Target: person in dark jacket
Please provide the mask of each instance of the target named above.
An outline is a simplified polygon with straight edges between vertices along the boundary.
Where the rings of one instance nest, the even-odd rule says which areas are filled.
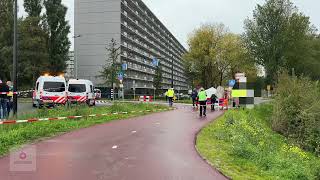
[[[192,100],[193,104],[193,106],[194,108],[197,100],[198,94],[198,93],[196,89],[194,89],[191,95]]]
[[[214,94],[212,94],[211,99],[211,110],[214,111],[215,111],[215,105],[217,98],[218,97]]]
[[[0,79],[0,119],[4,119],[7,118],[7,112],[8,98],[7,93],[9,93],[9,88],[5,82],[2,82]]]

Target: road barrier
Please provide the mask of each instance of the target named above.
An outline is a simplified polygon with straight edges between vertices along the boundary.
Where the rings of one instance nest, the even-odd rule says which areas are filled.
[[[64,120],[69,119],[69,120],[86,118],[101,117],[111,116],[116,115],[120,115],[138,113],[142,113],[157,112],[173,110],[176,108],[168,108],[166,109],[147,110],[141,111],[136,111],[124,112],[120,112],[101,114],[96,114],[80,116],[73,116],[63,117],[45,118],[35,118],[24,120],[12,120],[0,121],[0,125],[16,124],[25,123],[32,123],[42,121],[51,121]]]
[[[153,100],[153,96],[140,96],[139,99],[140,102],[152,102]]]

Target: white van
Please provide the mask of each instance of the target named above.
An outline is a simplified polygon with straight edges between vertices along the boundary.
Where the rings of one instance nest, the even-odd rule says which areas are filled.
[[[95,104],[95,98],[94,87],[92,82],[88,80],[78,79],[70,79],[68,83],[68,101],[71,103],[86,103],[90,106],[94,106]]]
[[[67,101],[66,81],[64,77],[60,76],[40,76],[36,82],[35,88],[33,94],[33,107],[51,106],[58,104],[65,105]]]

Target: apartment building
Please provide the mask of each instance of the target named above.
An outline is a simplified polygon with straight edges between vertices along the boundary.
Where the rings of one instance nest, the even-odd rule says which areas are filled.
[[[78,77],[92,80],[98,86],[103,86],[103,80],[97,77],[103,66],[112,62],[106,62],[107,56],[106,46],[110,43],[111,39],[115,39],[119,43],[121,54],[118,60],[119,63],[128,65],[124,78],[124,88],[127,89],[153,89],[153,80],[155,72],[154,59],[158,59],[161,65],[160,66],[163,72],[163,89],[167,89],[171,87],[173,73],[173,84],[175,89],[180,90],[188,90],[187,80],[184,74],[184,70],[181,57],[187,51],[141,0],[107,0],[101,1],[77,0],[75,3],[75,36],[81,36],[75,39],[75,49],[76,53]]]

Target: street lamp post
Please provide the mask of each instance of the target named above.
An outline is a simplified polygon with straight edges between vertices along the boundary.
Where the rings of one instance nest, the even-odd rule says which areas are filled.
[[[172,62],[171,67],[171,87],[174,88],[174,83],[173,76],[174,72],[173,74],[174,66],[174,61],[173,54],[171,54],[171,61],[172,59],[171,64]]]
[[[73,36],[74,40],[75,47],[74,50],[74,59],[75,73],[75,78],[78,79],[78,64],[77,60],[76,47],[76,39],[81,37],[81,35],[75,35]]]
[[[14,37],[13,54],[13,77],[12,75],[13,81],[13,91],[16,92],[17,92],[17,58],[17,9],[18,7],[17,0],[15,0],[14,3]],[[13,98],[13,113],[15,117],[16,117],[18,109],[17,100],[17,95],[18,94],[14,93]]]

